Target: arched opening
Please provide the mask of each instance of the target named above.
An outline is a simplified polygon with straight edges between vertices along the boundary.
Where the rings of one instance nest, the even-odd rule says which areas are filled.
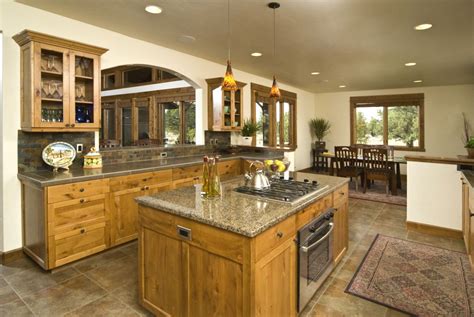
[[[197,84],[185,76],[172,70],[156,66],[132,64],[118,66],[102,70],[101,90],[102,106],[101,129],[99,135],[99,143],[102,148],[114,147],[145,146],[165,146],[201,144],[203,139],[196,131],[202,131],[202,112],[201,89]]]

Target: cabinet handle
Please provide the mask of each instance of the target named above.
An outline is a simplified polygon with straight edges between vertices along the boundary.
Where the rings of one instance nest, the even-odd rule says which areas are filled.
[[[344,192],[340,192],[340,196],[341,194],[342,196],[346,194]]]
[[[146,191],[147,190],[149,189],[149,186],[146,186],[144,187]]]
[[[277,232],[277,234],[276,234],[278,238],[282,238],[283,237],[283,233],[281,232]]]
[[[84,192],[86,190],[84,188],[80,188],[79,190],[80,192]]]
[[[71,124],[71,127],[75,127],[75,124]]]
[[[85,199],[80,199],[80,203],[84,203],[85,201]]]
[[[81,235],[82,234],[85,233],[85,229],[84,228],[80,230]]]
[[[66,127],[70,127],[70,124],[65,124]]]

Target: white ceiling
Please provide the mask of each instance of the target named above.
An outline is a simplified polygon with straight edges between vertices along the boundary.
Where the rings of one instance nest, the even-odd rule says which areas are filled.
[[[325,92],[347,90],[361,90],[474,83],[474,0],[280,0],[281,8],[277,10],[277,55],[274,62],[272,57],[273,43],[273,12],[266,6],[269,1],[257,0],[231,0],[232,54],[232,64],[234,68],[270,78],[275,73],[279,81],[313,92]],[[157,44],[223,64],[223,73],[227,52],[227,1],[221,0],[16,0],[22,3]],[[164,9],[160,15],[152,15],[143,11],[146,4],[156,4]],[[412,27],[422,23],[432,23],[434,28],[426,31],[415,31]],[[189,35],[196,38],[196,42],[183,41],[182,35]],[[262,57],[251,57],[250,53],[255,51],[262,52]],[[418,64],[413,67],[405,67],[404,63],[413,61]],[[418,79],[424,80],[420,85],[412,82]],[[321,72],[318,76],[309,75],[313,71]]]

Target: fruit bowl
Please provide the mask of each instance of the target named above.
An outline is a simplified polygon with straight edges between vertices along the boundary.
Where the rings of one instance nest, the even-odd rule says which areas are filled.
[[[265,167],[266,172],[272,175],[272,177],[279,177],[281,173],[283,173],[287,171],[291,163],[291,162],[286,159],[282,159],[284,160],[266,160],[264,161]]]

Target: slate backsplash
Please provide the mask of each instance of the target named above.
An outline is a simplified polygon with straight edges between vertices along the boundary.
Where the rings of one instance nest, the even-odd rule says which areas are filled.
[[[41,169],[52,169],[42,161],[42,151],[47,145],[53,142],[61,141],[69,143],[75,147],[78,144],[83,144],[84,148],[82,154],[78,153],[74,161],[73,166],[82,166],[83,162],[83,154],[87,154],[91,147],[94,146],[94,132],[88,132],[62,133],[42,132],[26,132],[19,130],[18,133],[18,172],[26,172]]]

